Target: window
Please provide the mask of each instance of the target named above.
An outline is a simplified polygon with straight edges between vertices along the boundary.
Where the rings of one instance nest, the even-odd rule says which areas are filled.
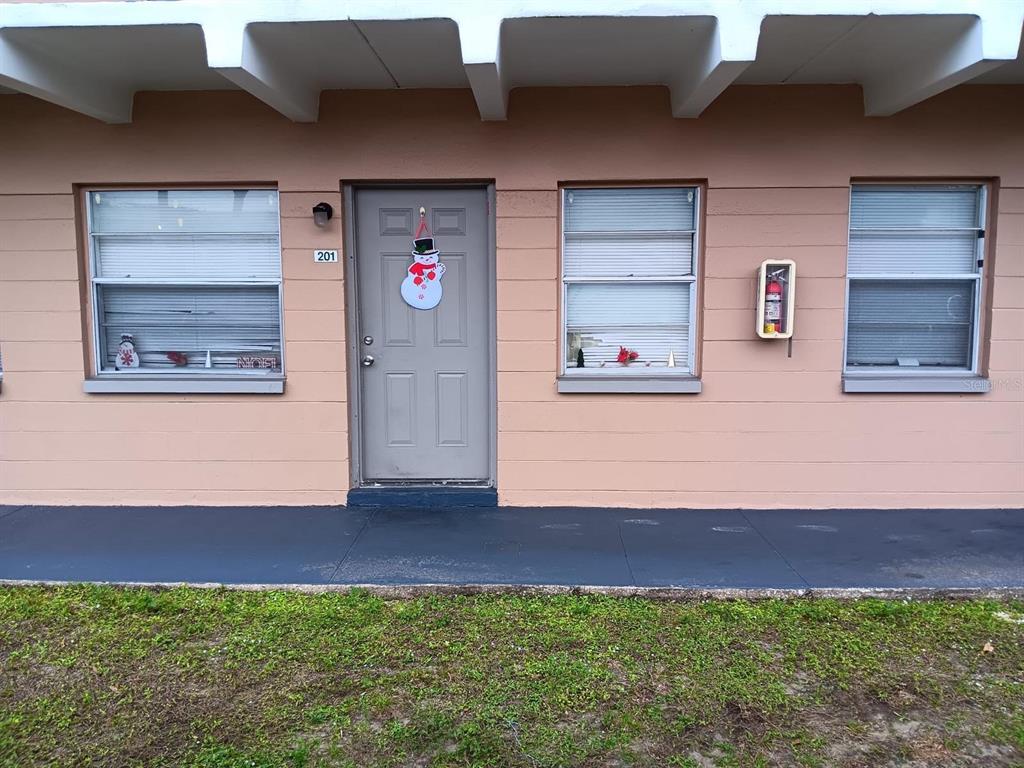
[[[903,380],[896,388],[917,391],[980,390],[951,381],[950,376],[973,377],[978,368],[978,329],[984,242],[985,189],[976,185],[857,185],[852,188],[850,223],[846,349],[847,379],[867,376],[883,382],[879,389],[889,391],[888,383]],[[870,384],[847,382],[846,391],[878,391]]]
[[[559,391],[699,391],[699,382],[693,378],[694,322],[696,305],[697,221],[699,190],[695,187],[655,187],[647,188],[576,188],[563,190],[562,294],[564,331],[562,375],[559,380]]]
[[[86,391],[281,391],[282,370],[281,325],[281,263],[277,190],[269,189],[167,190],[92,190],[87,194],[90,278],[96,379],[87,383]],[[188,382],[229,382],[223,385]]]

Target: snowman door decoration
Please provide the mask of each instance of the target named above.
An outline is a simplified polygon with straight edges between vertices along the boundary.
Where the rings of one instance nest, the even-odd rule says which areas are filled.
[[[405,302],[416,309],[427,310],[432,309],[440,303],[442,296],[441,280],[446,270],[445,265],[439,261],[439,251],[435,246],[434,239],[429,233],[425,219],[425,209],[421,207],[419,224],[414,237],[412,255],[413,260],[401,285],[401,294]]]

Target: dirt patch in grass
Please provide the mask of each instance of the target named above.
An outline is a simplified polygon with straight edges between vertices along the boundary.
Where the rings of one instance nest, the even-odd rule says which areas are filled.
[[[0,589],[0,766],[187,766],[191,768],[252,768],[328,766],[734,766],[1024,766],[1024,625],[1004,619],[1024,612],[1020,603],[791,600],[675,602],[593,596],[453,596],[387,600],[364,593],[314,595],[177,589],[165,591],[85,587]]]

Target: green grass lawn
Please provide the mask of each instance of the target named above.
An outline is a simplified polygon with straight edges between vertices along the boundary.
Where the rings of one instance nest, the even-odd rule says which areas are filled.
[[[626,598],[490,596],[385,600],[363,593],[315,595],[193,590],[154,591],[83,587],[0,589],[0,766],[188,766],[192,768],[266,768],[272,766],[799,766],[1024,766],[1024,624],[1015,623],[1024,605],[985,601],[924,602],[789,600],[717,602],[661,602]]]

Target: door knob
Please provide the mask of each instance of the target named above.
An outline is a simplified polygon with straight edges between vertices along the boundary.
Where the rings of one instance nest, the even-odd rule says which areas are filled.
[[[369,367],[373,365],[375,361],[374,357],[370,355],[365,355],[361,360],[361,364],[365,367]]]

